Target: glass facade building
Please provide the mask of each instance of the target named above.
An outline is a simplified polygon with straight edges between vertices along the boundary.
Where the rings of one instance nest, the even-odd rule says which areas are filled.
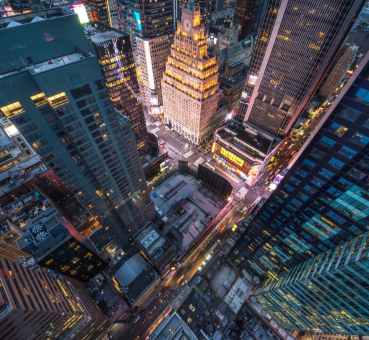
[[[367,232],[349,241],[344,243],[329,251],[315,257],[296,266],[286,274],[281,276],[280,280],[256,292],[258,301],[273,318],[287,330],[312,330],[328,334],[365,335],[369,334],[369,285],[368,281],[369,275],[369,233]]]
[[[246,220],[247,231],[234,250],[235,261],[257,282],[262,283],[263,288],[255,293],[264,310],[271,314],[287,330],[308,330],[319,329],[326,333],[361,334],[368,334],[368,283],[369,276],[368,259],[369,191],[368,179],[369,168],[369,53],[367,53],[359,65],[352,78],[348,81],[340,94],[336,96],[330,110],[313,133],[311,141],[306,143],[299,157],[279,186],[262,207]]]
[[[169,54],[174,29],[173,24],[173,0],[160,0],[156,1],[146,0],[121,0],[121,4],[124,15],[125,29],[126,33],[130,34],[134,53],[135,62],[137,66],[137,70],[141,96],[144,106],[153,119],[160,119],[162,116],[162,97],[161,82],[167,58]]]
[[[265,130],[277,136],[282,136],[287,133],[298,116],[327,68],[351,25],[353,19],[358,13],[363,4],[362,0],[331,0],[327,1],[311,0],[270,0],[266,4],[262,21],[258,33],[258,38],[252,58],[240,110],[246,121],[260,129]]]
[[[142,167],[138,155],[135,137],[128,119],[114,110],[107,92],[98,60],[75,15],[67,15],[60,9],[53,9],[38,13],[38,17],[27,15],[13,27],[8,27],[9,19],[5,18],[0,21],[0,30],[4,46],[0,59],[0,112],[13,122],[32,146],[40,155],[47,166],[53,170],[91,212],[102,217],[106,228],[110,228],[123,245],[129,231],[139,227],[145,219],[142,213],[144,209],[133,209],[137,204],[146,207],[146,186]]]
[[[90,33],[90,38],[94,46],[105,77],[105,84],[111,101],[114,107],[129,118],[137,141],[137,148],[141,153],[147,149],[147,133],[143,108],[139,100],[139,86],[137,76],[136,68],[133,57],[132,49],[129,36],[118,31],[114,30],[97,30]]]

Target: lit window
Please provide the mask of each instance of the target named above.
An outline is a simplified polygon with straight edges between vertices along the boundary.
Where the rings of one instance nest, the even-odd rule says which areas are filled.
[[[40,107],[47,104],[48,103],[46,95],[44,92],[40,92],[40,93],[34,95],[30,97],[30,98],[33,102],[36,107]]]
[[[337,143],[332,139],[328,137],[324,136],[320,139],[320,143],[325,146],[328,147],[332,147]]]
[[[364,88],[359,88],[361,89],[357,90],[355,94],[356,98],[360,99],[363,103],[368,104],[369,104],[369,90]]]
[[[344,146],[337,152],[341,155],[349,159],[352,159],[357,153],[357,151],[353,149],[346,146]]]
[[[66,104],[70,101],[69,100],[65,92],[61,92],[47,98],[50,105],[53,109],[57,108]]]
[[[338,159],[333,157],[333,158],[330,159],[328,163],[332,166],[337,169],[341,169],[345,164],[343,161],[339,160]]]
[[[24,110],[20,102],[18,101],[1,107],[0,106],[0,110],[6,117],[10,118],[20,114],[24,112]]]

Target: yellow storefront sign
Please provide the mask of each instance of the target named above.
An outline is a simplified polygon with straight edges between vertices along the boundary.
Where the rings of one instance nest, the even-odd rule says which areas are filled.
[[[239,157],[233,153],[229,151],[222,147],[221,146],[220,153],[221,155],[232,162],[240,167],[242,167],[244,164],[244,160]]]

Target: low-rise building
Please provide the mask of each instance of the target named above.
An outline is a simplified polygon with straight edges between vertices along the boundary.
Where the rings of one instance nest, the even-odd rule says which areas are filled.
[[[177,313],[173,313],[162,321],[155,331],[150,335],[149,340],[175,340],[179,339],[192,340],[197,340],[198,338],[191,329],[183,320]]]
[[[242,123],[237,120],[232,120],[216,131],[212,148],[212,155],[215,160],[227,169],[245,179],[255,177],[263,163],[265,158],[274,145],[274,140],[272,136],[253,129],[249,126]]]
[[[125,258],[113,277],[113,285],[127,300],[131,306],[143,306],[150,298],[160,282],[160,278],[158,274],[151,264],[139,253],[134,254]]]

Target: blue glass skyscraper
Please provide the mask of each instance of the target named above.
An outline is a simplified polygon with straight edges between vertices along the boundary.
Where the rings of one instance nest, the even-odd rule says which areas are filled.
[[[299,158],[276,190],[258,212],[246,222],[247,231],[234,250],[235,261],[264,287],[256,294],[266,311],[270,312],[288,330],[297,329],[304,330],[317,328],[329,333],[334,332],[350,334],[369,334],[368,314],[368,286],[369,274],[366,254],[368,250],[367,236],[369,221],[369,54],[368,52],[341,93],[330,99],[332,104]]]

